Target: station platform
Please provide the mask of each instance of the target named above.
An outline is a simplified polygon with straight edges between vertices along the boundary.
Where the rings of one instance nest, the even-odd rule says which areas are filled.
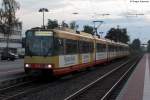
[[[137,66],[130,77],[125,85],[116,99],[117,100],[150,100],[150,54],[145,54],[138,64]]]

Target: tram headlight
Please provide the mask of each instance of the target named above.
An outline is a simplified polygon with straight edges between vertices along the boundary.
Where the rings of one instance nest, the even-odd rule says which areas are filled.
[[[50,64],[47,65],[48,68],[52,68],[52,65]]]
[[[29,64],[25,64],[25,67],[28,68],[29,66]]]

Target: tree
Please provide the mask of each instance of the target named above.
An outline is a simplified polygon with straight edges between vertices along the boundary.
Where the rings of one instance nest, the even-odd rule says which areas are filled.
[[[84,32],[91,34],[93,34],[93,30],[94,30],[92,26],[86,25],[85,24],[83,31]]]
[[[17,19],[15,15],[17,10],[21,7],[20,6],[19,3],[14,0],[3,0],[2,3],[2,5],[0,9],[0,29],[2,33],[3,33],[6,38],[7,36],[7,45],[6,49],[7,47],[7,53],[8,51],[8,47],[9,39],[10,35],[14,33],[15,29],[14,31],[14,27],[19,26],[17,27],[22,27],[22,23],[21,25],[18,19]]]
[[[148,41],[147,52],[149,52],[150,54],[150,40]]]
[[[58,22],[59,21],[55,20],[48,19],[48,23],[47,28],[49,29],[53,29],[57,27],[58,27]]]
[[[20,6],[19,3],[14,0],[3,0],[2,3],[2,8],[0,8],[0,23],[1,27],[0,27],[4,34],[11,34],[11,32],[13,29],[11,29],[15,27],[14,26],[19,22],[15,15],[16,11],[18,10]],[[8,32],[9,30],[10,32]]]
[[[114,40],[116,42],[120,42],[125,43],[129,42],[129,36],[127,34],[127,29],[123,28],[124,29],[116,28],[111,28],[106,35],[105,38],[112,40]]]
[[[64,22],[66,21],[62,21],[62,27],[64,27],[68,28],[70,26],[66,23]]]
[[[76,22],[74,21],[73,20],[70,24],[70,28],[73,29],[77,28],[76,27]]]
[[[135,51],[141,51],[141,41],[138,39],[134,39],[131,45],[131,48]]]

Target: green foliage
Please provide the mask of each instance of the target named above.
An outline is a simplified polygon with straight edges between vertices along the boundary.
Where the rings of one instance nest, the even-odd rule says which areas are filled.
[[[0,3],[1,3],[0,6],[0,31],[5,35],[10,35],[12,34],[14,30],[13,31],[13,27],[19,26],[20,27],[23,25],[21,24],[20,23],[18,19],[17,19],[15,15],[17,10],[20,8],[20,4],[15,0],[2,0]]]
[[[77,28],[76,27],[76,22],[74,21],[73,20],[70,24],[70,28],[73,29]]]
[[[148,41],[147,52],[149,52],[150,54],[150,40]]]
[[[66,21],[62,21],[62,27],[64,27],[68,28],[70,26],[66,23],[64,22]]]
[[[93,34],[93,27],[91,26],[85,25],[84,28],[83,32],[84,32],[88,33]]]
[[[141,41],[138,39],[134,39],[131,45],[131,48],[135,51],[141,51]]]
[[[123,28],[124,29],[116,28],[111,28],[108,32],[106,36],[104,37],[111,40],[114,40],[115,42],[119,42],[126,43],[130,41],[128,40],[130,40],[128,35],[127,34],[127,29]]]
[[[58,22],[59,21],[55,20],[48,19],[48,23],[47,28],[49,29],[53,29],[57,27],[58,27]]]

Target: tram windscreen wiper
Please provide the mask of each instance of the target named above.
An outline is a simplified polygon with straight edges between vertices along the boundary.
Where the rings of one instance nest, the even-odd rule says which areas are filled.
[[[49,52],[49,51],[42,56],[47,57]]]
[[[49,55],[51,48],[50,49],[49,47],[48,52],[43,56],[46,57]]]

